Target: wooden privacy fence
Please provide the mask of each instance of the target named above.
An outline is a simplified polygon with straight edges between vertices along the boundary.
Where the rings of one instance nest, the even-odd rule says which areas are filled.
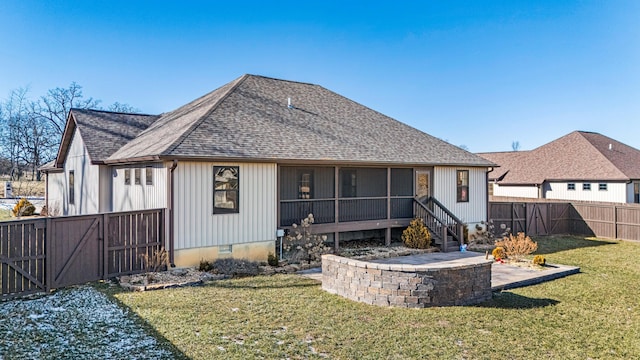
[[[595,236],[605,238],[631,240],[640,240],[640,206],[633,204],[613,204],[546,202],[539,202],[489,202],[489,219],[493,220],[495,226],[498,227],[503,224],[510,228],[513,233],[524,232],[528,235],[545,235],[566,234]]]
[[[151,256],[164,245],[165,235],[164,221],[165,209],[156,209],[140,211],[63,217],[41,218],[0,222],[0,275],[2,298],[10,298],[66,286],[104,279],[127,274],[144,272],[144,255]]]

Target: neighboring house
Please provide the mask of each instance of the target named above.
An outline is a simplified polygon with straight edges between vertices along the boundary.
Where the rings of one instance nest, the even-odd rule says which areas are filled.
[[[456,217],[468,223],[479,223],[487,218],[487,173],[493,163],[370,109],[317,85],[250,75],[245,75],[175,110],[158,116],[124,114],[71,109],[55,165],[48,168],[48,199],[58,199],[63,215],[168,207],[169,246],[174,263],[180,266],[197,264],[201,259],[212,259],[223,256],[264,260],[269,252],[275,252],[276,229],[286,229],[312,212],[315,218],[314,232],[328,234],[338,247],[339,240],[362,236],[364,231],[379,231],[389,243],[393,229],[402,229],[417,213],[424,217],[443,245],[441,230],[449,231],[447,237],[462,237],[456,228]],[[430,212],[437,212],[438,221]]]
[[[489,193],[494,196],[553,199],[626,203],[640,203],[640,150],[634,148],[598,133],[582,131],[575,131],[569,134],[530,151],[479,153],[479,155],[499,166],[489,173]]]

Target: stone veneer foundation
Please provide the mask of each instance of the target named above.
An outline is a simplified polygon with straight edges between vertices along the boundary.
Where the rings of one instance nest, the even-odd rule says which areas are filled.
[[[374,305],[417,308],[436,306],[467,305],[476,304],[492,298],[491,283],[491,262],[482,256],[463,262],[444,261],[417,265],[402,263],[380,263],[355,260],[333,255],[322,255],[322,289],[331,293],[340,295],[352,300]]]

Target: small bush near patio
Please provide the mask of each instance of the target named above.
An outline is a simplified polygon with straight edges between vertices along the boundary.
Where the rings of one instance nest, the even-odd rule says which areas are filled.
[[[504,259],[506,255],[503,248],[499,246],[494,249],[493,248],[492,255],[495,260],[497,260]]]
[[[430,247],[431,243],[431,235],[429,231],[421,218],[414,218],[410,223],[408,227],[403,231],[402,236],[402,240],[405,246],[409,248],[426,249]]]
[[[430,308],[422,310],[378,307],[354,302],[322,291],[317,282],[295,275],[260,276],[220,281],[203,286],[137,293],[125,292],[112,288],[106,289],[188,357],[194,359],[244,359],[263,358],[320,359],[419,359],[635,359],[640,358],[640,306],[638,299],[640,288],[640,244],[563,236],[534,239],[538,242],[538,254],[544,255],[549,262],[582,267],[580,274],[532,286],[494,293],[493,299],[476,306]]]
[[[515,236],[511,234],[504,237],[502,241],[496,241],[496,247],[502,247],[507,258],[513,261],[520,261],[524,256],[532,253],[536,251],[538,246],[529,236],[525,236],[524,232],[520,232]]]
[[[313,214],[309,214],[306,218],[301,220],[299,225],[294,223],[290,234],[284,237],[283,242],[283,258],[290,263],[313,262],[319,262],[323,254],[331,253],[332,248],[324,244],[327,238],[326,235],[315,234],[311,231],[311,227],[315,220]]]
[[[546,264],[546,260],[544,256],[540,255],[535,255],[532,261],[532,263],[535,265],[543,266]]]

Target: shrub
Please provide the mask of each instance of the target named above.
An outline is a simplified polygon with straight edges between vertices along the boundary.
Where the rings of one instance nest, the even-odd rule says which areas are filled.
[[[425,249],[430,247],[431,243],[431,235],[429,231],[423,222],[422,218],[415,218],[403,232],[401,237],[404,245],[410,248]]]
[[[471,241],[477,244],[494,244],[494,239],[499,236],[496,236],[496,229],[492,219],[488,221],[483,221],[479,224],[476,224],[475,229],[476,229],[475,233],[470,235]],[[510,232],[510,228],[506,227],[506,224],[500,224],[500,233],[499,237],[507,236]]]
[[[530,254],[537,250],[537,243],[532,241],[529,236],[525,236],[524,232],[519,232],[516,237],[512,234],[504,237],[502,241],[497,241],[495,245],[504,248],[507,257],[516,261],[520,260],[522,256]]]
[[[500,247],[493,248],[492,255],[495,260],[497,260],[505,258],[505,253],[504,248]]]
[[[306,218],[301,220],[300,225],[292,224],[292,233],[284,237],[283,242],[283,258],[285,258],[291,263],[298,263],[301,261],[320,261],[322,255],[331,252],[332,248],[325,245],[326,235],[321,235],[312,233],[311,226],[314,222],[313,214],[309,214]]]
[[[274,253],[269,253],[267,261],[269,266],[277,266],[279,265],[279,261],[278,256],[273,254]]]
[[[213,269],[212,264],[212,263],[203,259],[201,259],[198,268],[199,271],[209,272],[210,271]]]
[[[534,255],[533,261],[532,261],[534,265],[544,266],[546,264],[546,260],[544,256],[540,255],[536,255],[535,257]]]
[[[167,251],[162,247],[153,251],[150,256],[146,254],[141,255],[143,268],[148,272],[156,272],[166,270],[169,263],[169,255]]]
[[[21,198],[16,204],[13,209],[12,212],[14,217],[29,216],[33,215],[35,211],[35,206],[29,201],[25,198]]]
[[[258,275],[259,271],[259,263],[243,259],[225,258],[227,259],[218,259],[211,263],[211,272],[218,274],[228,275],[235,276],[253,276]]]

